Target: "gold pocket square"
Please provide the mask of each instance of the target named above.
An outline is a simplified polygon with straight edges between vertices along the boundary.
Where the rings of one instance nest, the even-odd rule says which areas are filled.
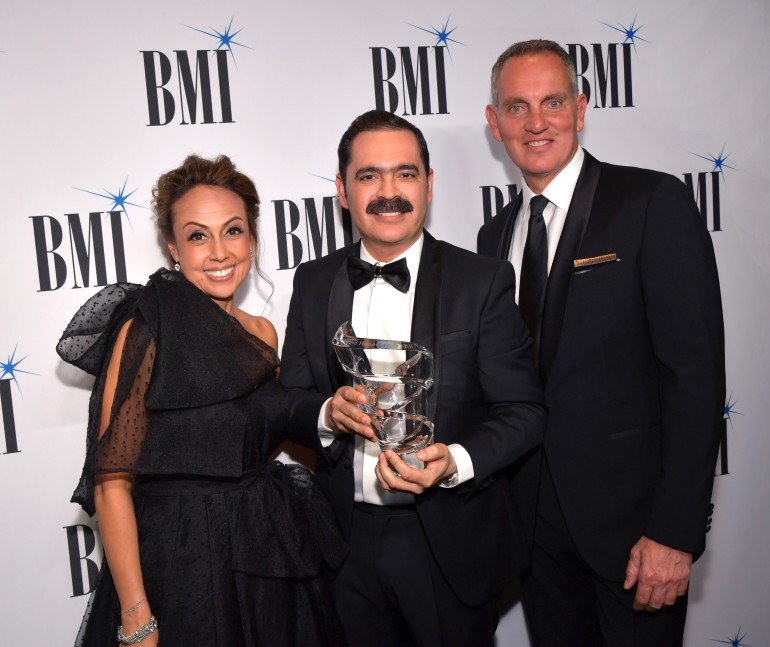
[[[611,253],[592,257],[572,260],[574,269],[586,268],[611,262],[619,262],[620,260],[616,253]]]

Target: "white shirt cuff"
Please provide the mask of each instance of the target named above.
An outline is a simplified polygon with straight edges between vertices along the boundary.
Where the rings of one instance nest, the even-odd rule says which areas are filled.
[[[325,401],[320,410],[317,424],[319,439],[323,448],[328,448],[339,434],[325,425],[325,416],[326,410],[332,398],[330,398]]]

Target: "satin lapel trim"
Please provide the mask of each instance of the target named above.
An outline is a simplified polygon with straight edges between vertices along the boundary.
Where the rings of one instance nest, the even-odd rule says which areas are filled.
[[[508,260],[510,256],[511,245],[513,232],[516,219],[521,207],[523,199],[523,194],[520,190],[515,201],[509,203],[508,208],[512,210],[507,214],[503,231],[498,247],[498,257],[504,260]]]
[[[350,380],[341,367],[332,346],[331,341],[334,335],[341,324],[352,319],[353,288],[348,277],[347,268],[347,256],[345,256],[336,273],[330,289],[327,309],[326,324],[326,334],[324,342],[323,352],[327,358],[327,366],[332,392],[344,384],[350,384]],[[352,246],[348,256],[360,256],[360,242]]]
[[[600,173],[600,163],[586,152],[583,166],[576,185],[548,279],[541,334],[539,366],[541,381],[545,384],[557,350],[561,334],[565,314],[566,302],[573,273],[573,259],[577,258],[584,233],[589,220]]]
[[[426,230],[419,267],[412,316],[411,341],[423,345],[434,354],[434,384],[428,391],[426,416],[435,423],[439,405],[440,361],[439,347],[443,253],[441,247]]]

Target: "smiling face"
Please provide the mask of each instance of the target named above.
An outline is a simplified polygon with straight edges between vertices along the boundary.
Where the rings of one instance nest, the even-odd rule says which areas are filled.
[[[194,285],[200,289],[227,311],[231,312],[233,296],[250,271],[252,238],[249,231],[246,209],[243,199],[229,190],[217,186],[198,185],[188,191],[172,205],[173,239],[167,243],[169,252],[175,261],[180,263],[182,274]]]
[[[419,238],[432,196],[433,172],[424,168],[417,139],[410,130],[365,130],[354,137],[351,146],[345,181],[338,174],[336,181],[340,202],[344,208],[349,209],[366,249],[379,261],[388,262],[403,253]]]
[[[576,96],[571,86],[569,73],[563,61],[553,53],[544,52],[513,57],[504,62],[497,79],[498,105],[487,105],[486,115],[491,131],[496,140],[503,143],[511,159],[520,169],[528,186],[537,194],[541,193],[551,180],[570,162],[578,147],[578,133],[582,131],[587,101],[584,93]]]

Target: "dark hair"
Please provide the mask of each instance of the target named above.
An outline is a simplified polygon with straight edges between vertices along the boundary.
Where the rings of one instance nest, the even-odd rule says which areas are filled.
[[[194,154],[188,156],[180,166],[161,175],[152,191],[154,207],[160,232],[166,241],[173,241],[173,208],[175,203],[192,188],[201,185],[220,187],[235,193],[244,201],[247,217],[248,227],[255,253],[255,263],[258,269],[257,256],[257,234],[256,221],[259,215],[259,197],[253,181],[237,169],[229,157],[222,155],[210,160]],[[173,261],[169,253],[169,261]]]
[[[344,185],[346,180],[346,173],[350,160],[352,142],[361,132],[383,130],[406,130],[413,133],[417,140],[425,172],[430,171],[429,153],[426,141],[421,131],[415,126],[406,120],[390,112],[379,110],[371,110],[357,117],[350,125],[341,138],[338,148],[338,154],[339,172]]]
[[[497,88],[497,81],[501,70],[504,64],[508,59],[527,55],[546,53],[552,53],[561,59],[567,69],[571,88],[575,96],[579,94],[578,89],[576,68],[574,62],[562,46],[552,40],[535,39],[516,43],[506,49],[498,58],[492,68],[491,77],[491,90],[493,105],[497,106],[499,99]]]

